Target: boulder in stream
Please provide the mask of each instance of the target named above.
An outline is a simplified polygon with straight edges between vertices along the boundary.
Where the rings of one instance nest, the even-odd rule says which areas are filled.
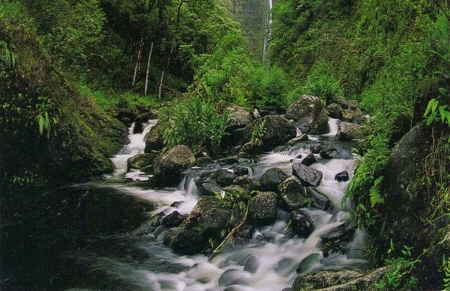
[[[154,159],[153,166],[153,170],[154,176],[156,183],[162,186],[173,186],[177,184],[181,181],[183,177],[182,172],[190,167],[194,164],[196,160],[194,155],[188,147],[184,145],[179,145],[169,150],[162,155]]]
[[[274,167],[276,168],[271,168],[264,172],[260,179],[261,184],[261,188],[266,191],[278,191],[278,185],[284,181],[288,176],[284,171],[279,168]]]
[[[306,207],[310,201],[307,196],[306,190],[302,185],[302,183],[298,177],[294,176],[290,176],[278,186],[278,188],[281,198],[286,205],[289,210],[296,210],[303,207]]]
[[[151,153],[153,152],[162,150],[164,147],[164,145],[162,137],[158,129],[159,125],[158,123],[150,129],[150,131],[145,138],[145,153]]]
[[[308,95],[304,95],[297,101],[287,108],[285,118],[289,119],[293,119],[302,132],[302,133],[315,134],[325,134],[331,132],[328,123],[328,117],[325,109],[318,97]]]
[[[200,198],[200,199],[186,220],[172,233],[164,241],[165,245],[170,245],[175,252],[183,254],[192,254],[199,253],[206,250],[210,245],[210,240],[217,241],[222,240],[225,233],[222,231],[226,226],[231,216],[232,210],[227,204],[221,202],[221,200],[215,197],[205,196]]]
[[[343,122],[341,123],[340,123],[338,131],[336,135],[336,139],[342,141],[346,141],[354,139],[361,139],[365,137],[365,133],[364,129],[361,125],[354,123],[347,122]]]
[[[313,168],[306,166],[300,163],[294,163],[292,166],[292,171],[293,175],[299,178],[303,186],[312,186],[317,187],[319,186],[323,176],[322,172]]]
[[[266,151],[272,150],[276,146],[285,144],[286,143],[297,135],[297,128],[293,122],[281,116],[277,115],[268,115],[260,119],[256,120],[250,124],[246,126],[244,133],[244,137],[245,141],[250,141],[254,127],[264,121],[265,123],[264,127],[265,131],[261,139],[262,143],[262,149]]]
[[[259,192],[256,196],[250,199],[248,204],[250,221],[251,225],[259,226],[268,225],[276,221],[277,213],[277,201],[278,195],[273,192]]]

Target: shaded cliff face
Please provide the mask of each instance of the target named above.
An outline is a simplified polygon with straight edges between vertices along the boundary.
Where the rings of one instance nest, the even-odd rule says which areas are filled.
[[[268,0],[233,0],[233,12],[236,19],[241,23],[247,49],[258,59],[262,58],[264,36],[266,25],[266,16],[268,12],[266,6]]]
[[[423,122],[410,130],[397,144],[392,151],[385,169],[384,190],[386,194],[385,203],[381,211],[383,219],[380,223],[379,229],[378,244],[382,254],[386,253],[391,240],[398,249],[405,245],[413,248],[413,257],[420,257],[422,262],[415,275],[419,278],[420,285],[428,288],[439,289],[442,281],[437,271],[441,265],[442,256],[448,252],[449,231],[448,224],[448,214],[444,215],[437,214],[443,209],[438,209],[448,203],[435,186],[443,183],[439,177],[439,170],[448,173],[448,163],[439,161],[439,155],[445,152],[444,147],[439,145],[439,141],[447,140],[446,130],[438,127],[428,126]]]

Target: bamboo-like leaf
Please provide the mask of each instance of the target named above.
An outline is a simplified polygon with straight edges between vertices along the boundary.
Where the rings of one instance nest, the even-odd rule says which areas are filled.
[[[444,124],[445,118],[445,113],[446,111],[444,106],[439,106],[439,112],[441,117],[441,121],[443,125]]]
[[[39,115],[38,118],[39,127],[39,131],[41,135],[43,134],[44,124],[44,119],[42,115]]]
[[[435,100],[434,98],[432,99],[428,102],[428,104],[424,114],[425,117],[428,116],[429,112],[430,113]]]

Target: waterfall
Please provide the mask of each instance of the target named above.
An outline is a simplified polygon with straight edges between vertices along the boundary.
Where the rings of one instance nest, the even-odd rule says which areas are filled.
[[[264,58],[267,52],[267,49],[268,43],[270,39],[270,27],[272,23],[272,15],[271,11],[273,6],[273,1],[271,0],[267,0],[266,5],[266,9],[265,26],[265,30],[263,44],[263,58]]]

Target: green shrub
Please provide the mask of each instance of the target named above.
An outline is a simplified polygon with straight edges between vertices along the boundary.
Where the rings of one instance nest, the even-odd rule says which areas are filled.
[[[177,145],[184,144],[194,149],[194,151],[204,147],[215,153],[219,151],[222,138],[226,133],[229,117],[226,112],[222,114],[218,105],[208,100],[203,100],[198,95],[193,99],[176,104],[172,107],[167,108],[161,112],[161,125],[159,128],[162,134],[164,143],[169,148]]]

